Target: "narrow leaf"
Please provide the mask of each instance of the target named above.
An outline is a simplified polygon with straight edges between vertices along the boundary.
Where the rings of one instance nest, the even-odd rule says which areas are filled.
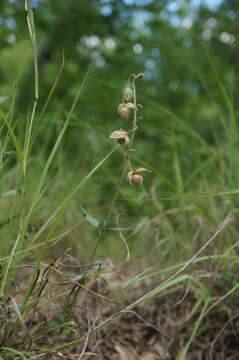
[[[96,219],[87,213],[82,207],[83,206],[80,206],[81,212],[82,210],[83,215],[85,218],[87,222],[89,222],[92,226],[96,228],[96,229],[99,228],[100,224],[100,222]]]
[[[0,198],[8,197],[11,196],[15,196],[17,193],[17,189],[14,189],[10,190],[1,194],[0,193]]]
[[[130,231],[134,229],[133,227],[128,228],[114,227],[109,227],[111,228],[106,228],[106,230],[117,231]]]

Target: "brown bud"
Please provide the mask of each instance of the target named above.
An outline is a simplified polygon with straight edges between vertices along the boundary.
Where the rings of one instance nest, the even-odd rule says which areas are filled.
[[[133,99],[134,95],[133,90],[131,88],[127,87],[123,89],[123,97],[126,102],[130,102]]]
[[[130,111],[129,107],[125,104],[121,103],[123,104],[119,104],[118,107],[118,109],[117,110],[121,117],[123,119],[127,121],[128,121],[129,115],[129,111]]]
[[[142,73],[140,73],[136,75],[136,78],[139,79],[143,79],[144,78],[144,74]]]
[[[115,131],[108,137],[112,139],[117,139],[117,142],[120,144],[128,145],[130,141],[127,131],[121,129],[116,131]]]
[[[129,117],[130,109],[135,108],[134,104],[129,102],[130,103],[122,103],[118,105],[118,109],[117,110],[123,120],[128,121]]]
[[[145,168],[139,168],[135,170],[128,173],[128,180],[131,185],[139,185],[143,183],[143,179],[142,175],[139,174],[139,172],[146,171],[151,171]]]
[[[132,171],[133,172],[129,172],[128,175],[128,180],[131,185],[139,185],[143,183],[143,177],[140,175]]]

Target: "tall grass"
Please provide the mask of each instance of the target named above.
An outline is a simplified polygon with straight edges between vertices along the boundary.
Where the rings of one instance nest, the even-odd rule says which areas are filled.
[[[1,319],[1,345],[6,356],[18,356],[25,358],[25,353],[24,349],[35,342],[26,325],[26,320],[29,316],[33,316],[41,300],[51,272],[57,270],[54,266],[55,261],[43,270],[42,262],[49,245],[53,242],[59,241],[66,234],[61,234],[53,238],[55,226],[59,223],[71,200],[74,196],[89,180],[117,148],[112,149],[75,185],[67,191],[63,199],[43,223],[29,237],[29,226],[34,220],[42,200],[54,182],[49,177],[49,170],[53,165],[64,135],[67,129],[88,76],[87,72],[82,83],[79,88],[61,129],[56,138],[48,157],[40,171],[37,178],[32,181],[31,164],[31,153],[39,126],[39,121],[45,112],[48,101],[55,89],[56,81],[50,91],[47,101],[42,110],[38,110],[38,100],[39,96],[38,81],[37,49],[33,13],[28,1],[24,1],[27,21],[33,52],[35,81],[33,107],[26,122],[25,137],[22,143],[16,132],[16,125],[14,121],[14,98],[11,104],[11,108],[7,114],[1,113],[2,125],[2,133],[5,137],[1,148],[2,168],[4,167],[4,160],[7,146],[13,146],[16,162],[14,171],[16,175],[15,189],[11,189],[1,194],[1,198],[13,197],[8,218],[2,222],[2,227],[14,228],[14,231],[8,233],[9,237],[4,244],[1,259],[1,285],[0,292],[2,312]],[[22,299],[20,303],[11,295],[18,269],[24,268],[23,262],[37,247],[38,253],[31,268],[31,276],[24,291],[21,295]],[[87,269],[81,277],[72,280],[72,284],[76,284],[76,288],[83,287],[94,275],[88,275]],[[26,339],[23,343],[23,347],[19,351],[13,348],[21,330],[25,333]],[[69,290],[59,296],[68,296],[65,302],[65,309],[71,305],[67,303],[73,290]],[[7,322],[7,314],[10,310],[12,318]],[[63,328],[69,326],[68,322],[58,325]],[[36,244],[41,235],[43,241]],[[102,273],[99,269],[97,276]],[[15,240],[10,239],[15,235]]]

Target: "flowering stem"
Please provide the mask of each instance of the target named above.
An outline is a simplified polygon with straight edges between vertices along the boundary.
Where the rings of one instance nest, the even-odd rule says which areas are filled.
[[[132,148],[132,146],[134,141],[135,135],[135,133],[137,129],[137,105],[136,94],[135,79],[135,75],[132,79],[133,92],[134,108],[134,113],[133,126],[131,132],[133,133],[132,136],[131,140],[131,144],[130,144]]]
[[[134,106],[133,111],[133,124],[132,129],[128,132],[133,134],[132,135],[130,142],[129,147],[126,154],[126,160],[125,164],[119,184],[114,196],[114,197],[110,206],[108,214],[106,218],[106,222],[107,222],[112,214],[114,207],[115,204],[119,196],[121,187],[126,177],[128,171],[133,171],[133,168],[131,162],[131,153],[133,150],[132,148],[135,136],[135,133],[137,129],[137,107],[136,90],[135,81],[136,77],[135,73],[130,76],[130,81],[132,82],[133,94],[133,102]]]
[[[133,144],[135,136],[135,133],[137,129],[137,104],[136,93],[135,78],[135,74],[131,75],[131,78],[133,90],[133,101],[134,105],[133,114],[133,124],[132,129],[128,132],[131,133],[132,133],[129,149],[127,153],[127,157],[129,169],[131,171],[133,171],[133,168],[131,164],[131,153],[133,150]]]

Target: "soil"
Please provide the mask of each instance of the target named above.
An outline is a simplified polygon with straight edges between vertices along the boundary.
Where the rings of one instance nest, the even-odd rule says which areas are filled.
[[[47,283],[41,293],[42,299],[36,307],[34,313],[30,313],[25,323],[25,329],[20,328],[18,334],[12,343],[7,345],[20,350],[24,346],[29,348],[29,359],[85,359],[120,360],[180,360],[180,354],[192,335],[195,324],[199,317],[203,304],[190,290],[178,287],[160,297],[159,296],[127,313],[117,322],[98,332],[94,332],[82,341],[77,341],[95,327],[138,298],[146,293],[162,280],[145,280],[132,286],[126,291],[121,288],[127,276],[117,269],[105,275],[98,276],[81,288],[54,271],[49,271],[53,268],[63,271],[59,264],[54,263],[48,268],[43,269],[37,279],[35,289],[35,294],[47,277]],[[239,321],[237,305],[224,302],[206,316],[194,335],[186,356],[187,360],[225,360],[239,359]],[[32,273],[32,268],[24,268],[18,272],[16,281],[11,295],[19,305],[22,301],[24,290],[27,286]],[[113,300],[111,303],[95,294],[100,294]],[[51,353],[45,355],[40,349],[52,349]],[[34,342],[27,341],[26,330],[29,337],[34,338]],[[66,299],[73,300],[73,307]],[[77,271],[73,267],[67,271]],[[65,347],[56,349],[57,345]],[[16,360],[21,357],[14,356]]]

